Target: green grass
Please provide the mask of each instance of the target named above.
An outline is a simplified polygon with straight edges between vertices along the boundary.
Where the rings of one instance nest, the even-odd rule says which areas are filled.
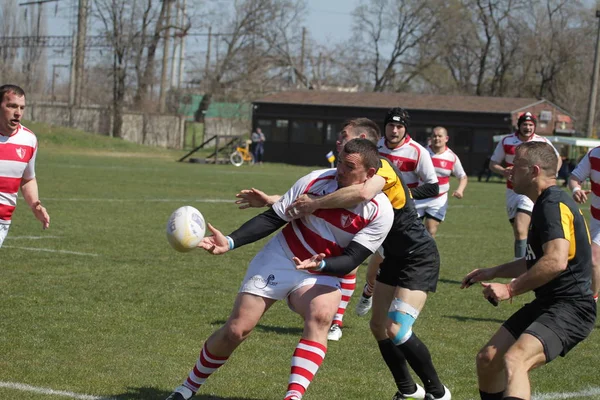
[[[162,400],[186,377],[197,356],[203,340],[226,320],[249,261],[266,241],[254,243],[222,256],[211,256],[203,252],[177,253],[168,246],[164,232],[168,215],[180,205],[195,205],[210,223],[228,233],[260,211],[238,210],[233,203],[205,201],[234,198],[236,191],[253,186],[272,193],[281,193],[311,168],[269,164],[239,167],[176,163],[182,152],[140,147],[120,140],[29,124],[40,138],[37,172],[41,196],[51,216],[51,228],[43,232],[21,200],[4,248],[0,249],[0,380],[119,399]],[[505,318],[532,297],[523,296],[496,309],[487,303],[477,288],[459,290],[459,280],[472,269],[504,262],[512,258],[512,234],[504,212],[504,186],[496,183],[470,182],[463,200],[451,199],[447,221],[440,227],[438,241],[443,263],[437,292],[431,296],[414,329],[429,347],[442,379],[457,400],[477,398],[474,356]],[[303,327],[300,318],[281,301],[269,311],[253,334],[201,390],[200,399],[281,399],[285,393],[291,356]],[[345,321],[344,336],[340,342],[331,343],[324,363],[304,398],[308,399],[388,399],[396,389],[368,328],[368,318],[354,316],[357,295],[353,297]],[[600,359],[600,336],[598,330],[566,356],[531,374],[534,389],[540,392],[575,392],[598,385],[597,369]],[[61,398],[0,387],[0,398],[36,399]],[[43,249],[78,252],[86,255],[30,250]],[[364,267],[359,274],[358,288],[364,283]]]

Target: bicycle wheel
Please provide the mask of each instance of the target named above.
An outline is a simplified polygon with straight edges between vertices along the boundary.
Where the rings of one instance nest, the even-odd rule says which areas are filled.
[[[244,161],[243,156],[240,152],[236,150],[230,156],[230,161],[233,165],[238,167],[242,165]]]
[[[253,154],[249,152],[248,155],[245,160],[246,161],[251,165],[255,163],[255,160]]]

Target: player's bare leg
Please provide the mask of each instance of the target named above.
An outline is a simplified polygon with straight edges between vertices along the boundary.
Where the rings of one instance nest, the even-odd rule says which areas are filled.
[[[324,359],[327,349],[327,335],[332,320],[341,299],[341,292],[337,288],[323,285],[303,286],[292,293],[289,298],[291,308],[302,316],[304,320],[304,329],[299,343],[292,358],[292,367],[286,394],[284,400],[297,400],[301,399]],[[301,367],[302,372],[298,372],[297,366]]]
[[[209,337],[205,342],[197,362],[186,380],[167,399],[189,399],[199,390],[209,376],[225,363],[234,350],[248,337],[262,316],[276,300],[266,298],[246,293],[238,293],[233,309],[226,323]],[[201,375],[200,377],[196,372],[197,370]]]
[[[529,371],[545,364],[546,358],[543,346],[539,339],[532,335],[523,333],[516,342],[506,353],[504,357],[507,379],[504,394],[505,398],[509,396],[520,399],[530,399],[531,393],[529,377]]]
[[[478,353],[476,359],[478,382],[481,398],[482,400],[493,399],[502,399],[502,394],[506,387],[506,377],[504,361],[504,355],[515,342],[514,337],[504,327],[500,327],[499,329],[484,347]]]
[[[514,254],[515,258],[520,258],[525,257],[526,251],[526,244],[529,227],[531,219],[530,215],[524,212],[517,211],[514,219],[512,224],[515,241],[515,245]]]
[[[426,218],[425,221],[425,226],[430,235],[435,238],[440,222],[435,219],[431,218]]]
[[[382,356],[394,378],[399,393],[405,395],[412,394],[411,398],[424,398],[425,392],[423,388],[417,385],[410,374],[405,356],[392,341],[388,336],[387,330],[388,318],[388,311],[395,296],[396,287],[384,284],[380,282],[376,282],[376,287],[373,297],[373,308],[370,323],[370,327],[373,335],[377,341]]]
[[[591,249],[592,247],[592,290],[595,297],[600,290],[600,245],[592,241]]]

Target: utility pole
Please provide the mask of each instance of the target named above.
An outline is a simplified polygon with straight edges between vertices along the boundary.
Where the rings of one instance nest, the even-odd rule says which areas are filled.
[[[171,63],[170,86],[175,88],[177,84],[176,79],[176,74],[179,70],[178,67],[178,63],[177,52],[179,44],[181,41],[181,36],[176,33],[175,31],[174,36],[172,51],[171,56]],[[175,19],[175,24],[180,30],[182,26],[180,23],[181,9],[178,5]]]
[[[178,75],[177,88],[180,89],[183,81],[183,76],[185,71],[184,67],[185,55],[185,36],[182,35],[180,39],[179,56],[179,71]],[[181,21],[181,27],[183,27],[185,20],[186,12],[187,0],[183,0],[182,8]]]
[[[301,52],[300,57],[300,63],[299,70],[302,75],[304,75],[304,68],[305,48],[306,29],[304,26],[302,29]]]
[[[210,56],[211,46],[212,30],[212,26],[209,26],[208,32],[206,58],[205,67],[204,79],[205,83],[208,79],[210,67]]]
[[[596,10],[596,16],[599,20],[595,54],[593,74],[590,92],[589,105],[588,111],[587,132],[587,137],[592,137],[594,130],[594,124],[596,109],[597,88],[598,84],[598,77],[600,70],[600,60],[599,56],[600,50],[600,10]]]
[[[74,80],[71,91],[73,95],[72,101],[74,106],[80,106],[82,99],[82,90],[84,75],[84,70],[85,50],[87,31],[87,22],[88,0],[79,0],[77,30],[75,46],[74,63],[74,74],[72,74]]]
[[[166,28],[164,32],[163,52],[162,67],[160,88],[159,95],[159,112],[164,113],[166,109],[167,76],[168,64],[169,47],[170,33],[170,11],[172,0],[162,0],[167,2],[166,7],[166,22],[165,24]]]

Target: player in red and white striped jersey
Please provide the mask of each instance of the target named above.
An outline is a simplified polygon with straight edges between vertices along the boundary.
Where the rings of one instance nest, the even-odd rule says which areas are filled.
[[[50,219],[46,210],[39,201],[37,181],[35,175],[35,162],[37,151],[37,140],[33,132],[21,125],[21,120],[25,107],[25,94],[22,88],[15,85],[2,85],[0,89],[0,248],[7,235],[11,223],[12,215],[16,207],[18,192],[20,188],[25,200],[36,218],[41,221],[43,229],[48,228]]]
[[[514,258],[520,258],[525,257],[527,237],[529,227],[533,208],[533,202],[526,196],[515,193],[512,189],[512,184],[510,180],[510,176],[516,147],[523,142],[536,141],[545,142],[552,145],[548,139],[535,133],[537,119],[529,112],[520,115],[517,124],[518,128],[514,133],[503,138],[498,144],[490,160],[490,170],[504,176],[507,180],[506,199],[506,207],[509,221],[513,227],[513,231],[515,240],[514,245]],[[561,163],[561,159],[558,153],[555,149],[559,162],[557,170],[560,170]]]
[[[429,199],[417,200],[415,202],[419,217],[425,218],[425,227],[434,238],[439,225],[445,218],[448,205],[448,193],[450,189],[449,179],[453,173],[459,180],[459,186],[451,195],[456,198],[462,199],[468,180],[467,176],[458,157],[452,150],[447,147],[447,143],[449,139],[447,131],[444,127],[438,126],[433,129],[431,137],[431,144],[427,149],[431,157],[439,183],[439,192],[438,196]]]
[[[591,213],[590,227],[593,269],[592,272],[592,290],[597,301],[600,288],[600,146],[590,150],[581,160],[577,166],[572,172],[568,182],[569,186],[573,194],[573,198],[577,203],[582,204],[587,201],[587,195],[591,193],[591,205],[590,209]],[[581,184],[589,178],[591,182],[591,190],[582,190]]]
[[[294,220],[286,215],[285,210],[301,195],[324,196],[342,187],[363,183],[375,174],[381,162],[375,145],[365,138],[348,141],[340,155],[337,169],[318,170],[302,178],[267,211],[253,218],[227,237],[209,224],[213,236],[205,237],[199,246],[213,254],[222,254],[234,248],[262,239],[278,229],[284,227],[255,257],[250,263],[232,312],[226,323],[207,339],[196,364],[183,384],[169,396],[167,400],[186,400],[192,397],[216,369],[220,367],[251,332],[264,314],[277,300],[287,300],[291,309],[304,317],[304,327],[302,336],[293,356],[291,372],[285,400],[300,400],[323,361],[327,350],[327,334],[332,320],[341,299],[339,276],[347,274],[381,246],[392,225],[395,213],[387,196],[381,193],[371,200],[347,208],[325,209]]]

